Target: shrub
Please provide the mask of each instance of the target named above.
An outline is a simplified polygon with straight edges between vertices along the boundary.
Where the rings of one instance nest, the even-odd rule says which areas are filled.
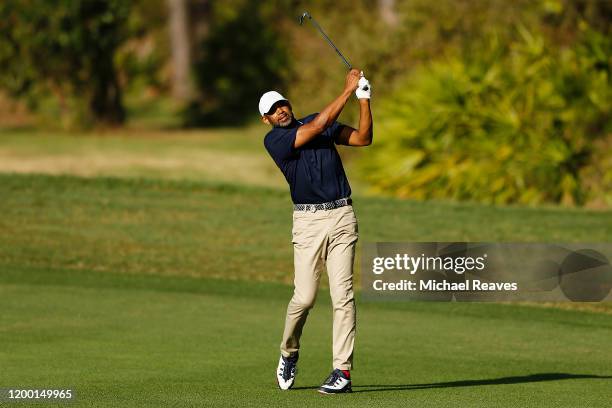
[[[493,203],[537,204],[546,202],[573,205],[596,201],[612,205],[610,155],[611,128],[610,119],[610,57],[612,49],[610,38],[590,29],[583,24],[577,41],[568,47],[550,46],[542,36],[518,26],[514,38],[505,41],[493,34],[459,52],[447,55],[412,71],[408,77],[378,109],[375,142],[370,154],[364,155],[361,168],[364,176],[377,191],[414,199],[445,198]]]

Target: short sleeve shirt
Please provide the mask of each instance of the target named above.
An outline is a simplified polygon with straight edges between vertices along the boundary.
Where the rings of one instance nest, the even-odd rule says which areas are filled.
[[[302,204],[324,203],[351,196],[351,189],[339,155],[335,147],[335,142],[344,125],[336,121],[322,133],[306,144],[298,148],[294,147],[297,131],[299,127],[313,120],[316,113],[299,120],[294,120],[293,124],[287,128],[275,127],[265,136],[264,143],[265,147],[285,177],[289,185],[293,203]]]

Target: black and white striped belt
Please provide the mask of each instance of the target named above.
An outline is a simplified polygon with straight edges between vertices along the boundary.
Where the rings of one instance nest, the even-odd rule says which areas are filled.
[[[294,211],[310,211],[314,212],[318,210],[330,210],[353,204],[351,198],[343,198],[341,199],[325,203],[309,204],[294,204]]]

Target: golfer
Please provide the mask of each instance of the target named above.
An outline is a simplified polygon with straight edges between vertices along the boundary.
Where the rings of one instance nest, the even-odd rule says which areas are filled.
[[[264,138],[264,146],[287,180],[294,205],[293,217],[294,277],[294,292],[288,306],[276,379],[281,390],[287,390],[293,386],[296,377],[301,336],[309,311],[313,307],[322,271],[326,267],[329,279],[330,291],[333,307],[333,371],[318,390],[324,394],[351,392],[351,376],[356,320],[352,281],[355,250],[358,234],[357,220],[352,208],[351,189],[335,144],[354,146],[366,146],[371,144],[373,135],[370,102],[371,89],[368,81],[359,70],[353,69],[347,74],[343,92],[318,114],[312,114],[298,120],[294,116],[290,102],[276,91],[267,92],[260,98],[259,109],[264,123],[273,127]],[[335,121],[354,92],[358,98],[360,109],[359,128],[355,129]]]

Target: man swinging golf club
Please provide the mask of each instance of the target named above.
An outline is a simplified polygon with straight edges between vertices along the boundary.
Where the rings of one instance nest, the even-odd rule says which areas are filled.
[[[301,335],[309,310],[313,307],[322,271],[326,265],[333,308],[333,371],[318,390],[326,394],[351,392],[351,375],[356,319],[352,281],[355,247],[358,237],[357,220],[352,208],[351,191],[341,160],[334,144],[366,146],[371,144],[373,135],[370,105],[371,88],[367,80],[359,70],[351,69],[347,74],[343,92],[319,113],[310,115],[298,120],[294,116],[290,102],[276,91],[267,92],[260,98],[259,109],[264,123],[273,126],[264,139],[265,147],[287,180],[294,205],[292,233],[293,237],[295,278],[293,296],[288,305],[283,337],[280,348],[281,354],[276,374],[279,387],[285,391],[293,386],[296,377]],[[359,128],[355,129],[335,121],[354,91],[358,99],[360,108]]]

